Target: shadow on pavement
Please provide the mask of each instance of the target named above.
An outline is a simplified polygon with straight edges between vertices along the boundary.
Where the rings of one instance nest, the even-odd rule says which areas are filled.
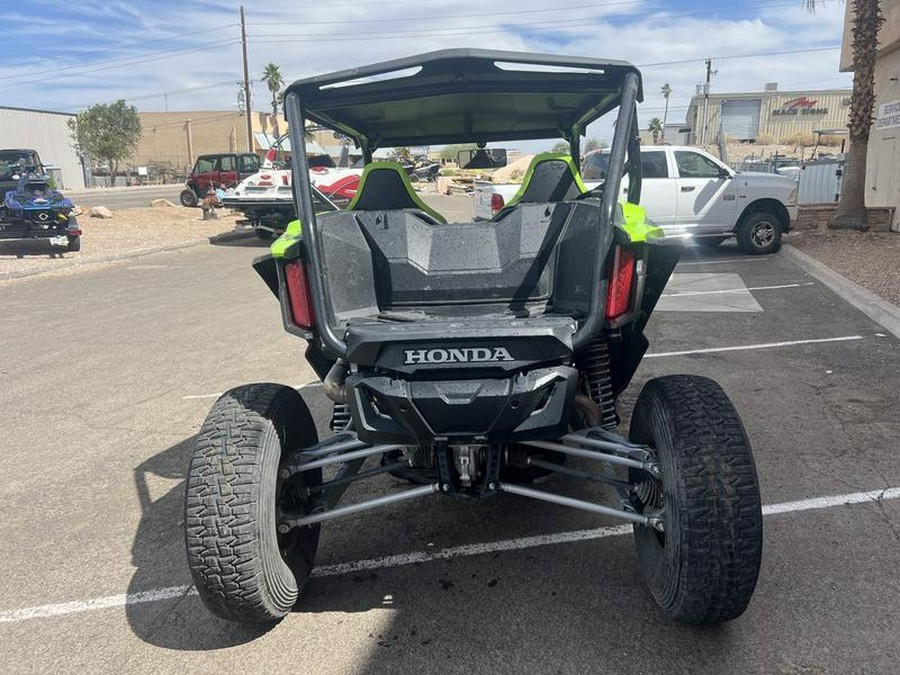
[[[52,251],[48,239],[20,239],[18,240],[0,240],[0,256],[7,256],[19,258],[26,256],[38,256],[51,258],[59,256],[59,253]]]
[[[132,547],[132,561],[137,569],[127,590],[129,595],[160,589],[192,585],[185,557],[183,538],[184,481],[195,440],[193,436],[170,447],[139,465],[134,471],[135,485],[141,506],[141,518]],[[126,611],[128,622],[135,635],[150,644],[177,650],[210,650],[231,647],[253,640],[269,630],[271,626],[249,627],[219,619],[206,610],[196,595],[184,594],[169,600],[127,604]],[[170,486],[172,480],[178,480],[179,484],[154,499],[152,487],[160,479],[168,479],[160,482]]]

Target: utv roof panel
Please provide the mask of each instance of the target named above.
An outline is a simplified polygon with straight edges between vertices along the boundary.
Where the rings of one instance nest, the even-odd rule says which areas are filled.
[[[444,50],[299,80],[288,88],[287,94],[297,94],[308,119],[356,138],[368,148],[449,143],[501,141],[576,136],[591,122],[618,106],[626,73],[641,74],[628,62],[578,57],[469,49]]]

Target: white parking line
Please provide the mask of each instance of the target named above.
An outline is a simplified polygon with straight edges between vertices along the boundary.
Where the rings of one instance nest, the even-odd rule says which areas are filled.
[[[745,287],[733,289],[715,290],[680,292],[664,294],[659,297],[682,297],[731,293],[744,293],[748,291],[756,291],[794,288],[815,285],[815,282],[798,283],[755,287]]]
[[[182,400],[191,400],[217,398],[219,397],[225,392],[217,392],[217,393],[194,395],[188,395],[182,396]],[[293,388],[298,390],[323,386],[321,382],[311,382],[303,385],[294,385]]]
[[[511,551],[625,535],[632,530],[629,525],[564,532],[453,547],[433,552],[413,552],[379,558],[347,562],[314,568],[313,577],[331,577],[361,571],[399,567],[414,564],[498,552]],[[0,611],[0,622],[17,622],[173,599],[198,593],[192,586],[183,585],[140,592],[10,610]],[[900,499],[900,486],[847,494],[813,498],[764,506],[762,510],[764,516],[829,508],[838,506]]]
[[[862,340],[865,336],[857,335],[839,337],[801,340],[754,344],[722,347],[706,348],[692,350],[665,352],[645,354],[644,358],[655,358],[701,354],[736,351],[768,349],[800,345]]]

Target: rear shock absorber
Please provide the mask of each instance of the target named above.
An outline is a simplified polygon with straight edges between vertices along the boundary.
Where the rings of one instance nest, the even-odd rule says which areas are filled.
[[[333,433],[338,433],[345,430],[348,425],[351,421],[351,413],[348,404],[335,403],[330,425],[331,429]]]
[[[580,369],[583,373],[590,398],[600,406],[602,417],[602,425],[604,429],[614,429],[618,423],[618,416],[616,412],[610,372],[610,361],[608,347],[605,340],[597,336],[584,348],[578,358]]]

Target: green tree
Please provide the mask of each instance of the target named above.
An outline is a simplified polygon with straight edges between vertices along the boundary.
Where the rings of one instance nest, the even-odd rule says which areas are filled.
[[[655,117],[650,120],[648,127],[648,131],[651,133],[654,144],[658,144],[660,136],[664,129],[662,121],[657,117]]]
[[[561,141],[553,145],[552,152],[557,153],[568,153],[570,150],[569,143],[565,141]]]
[[[279,112],[279,105],[283,98],[281,94],[281,90],[284,84],[284,80],[280,71],[280,67],[274,63],[270,62],[264,68],[261,80],[268,88],[272,96],[272,102],[271,100],[275,130],[275,139],[280,138]]]
[[[142,134],[141,122],[136,108],[121,99],[111,104],[95,104],[67,122],[75,147],[95,158],[104,159],[109,163],[113,179],[118,172],[119,162],[132,154]]]
[[[583,152],[589,152],[607,147],[606,143],[598,139],[594,138],[590,138],[585,141],[583,148]]]
[[[851,0],[850,14],[852,41],[852,68],[854,75],[849,114],[849,144],[843,174],[842,188],[836,212],[829,224],[831,229],[847,229],[868,230],[865,196],[867,153],[869,136],[874,117],[875,95],[874,71],[878,47],[878,33],[885,20],[878,0]],[[804,0],[804,5],[811,11],[815,10],[816,0]]]
[[[667,116],[669,104],[669,99],[673,91],[669,83],[665,83],[660,90],[665,99],[665,103],[664,116],[662,124],[662,130],[660,142],[664,142],[665,138],[665,129],[667,121]]]

